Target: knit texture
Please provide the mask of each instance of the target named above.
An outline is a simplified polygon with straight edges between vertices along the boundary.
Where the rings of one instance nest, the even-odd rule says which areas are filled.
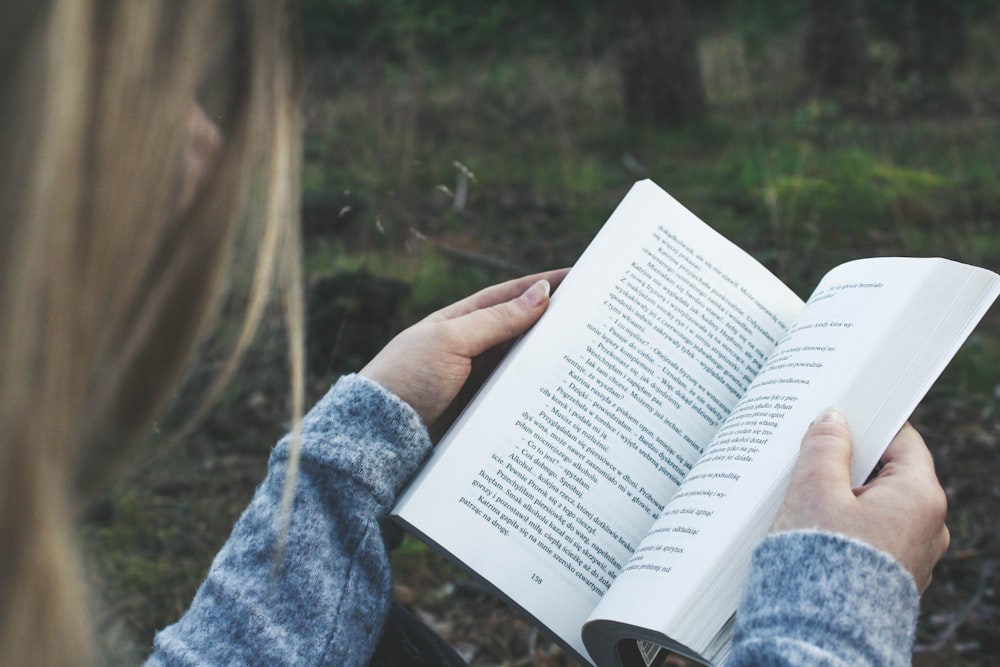
[[[432,448],[427,433],[413,409],[375,384],[357,375],[342,378],[303,420],[301,463],[285,552],[278,561],[276,545],[289,444],[287,437],[278,444],[270,457],[268,474],[213,563],[189,610],[178,622],[157,634],[148,665],[366,665],[379,637],[390,602],[391,574],[379,522],[391,508],[397,494]]]
[[[733,650],[725,667],[803,665],[859,667],[866,666],[893,667],[910,664],[920,597],[912,577],[892,556],[846,536],[815,531],[789,531],[768,536],[755,550],[748,584],[736,617]]]
[[[273,450],[267,475],[214,562],[190,608],[178,622],[157,634],[147,666],[239,665],[367,665],[379,639],[389,606],[392,586],[388,557],[379,523],[432,447],[425,428],[410,407],[364,377],[347,375],[304,417],[301,466],[285,552],[277,561],[277,534],[289,443],[286,436]],[[725,667],[785,665],[853,666],[893,666],[909,664],[918,608],[918,595],[912,577],[890,556],[851,538],[814,531],[797,531],[770,535],[755,551],[748,585],[737,616],[733,650]]]

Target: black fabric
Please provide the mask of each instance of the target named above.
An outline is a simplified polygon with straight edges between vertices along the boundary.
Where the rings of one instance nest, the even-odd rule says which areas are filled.
[[[370,667],[467,667],[467,663],[439,636],[412,613],[394,601],[389,612],[383,632],[370,663]]]

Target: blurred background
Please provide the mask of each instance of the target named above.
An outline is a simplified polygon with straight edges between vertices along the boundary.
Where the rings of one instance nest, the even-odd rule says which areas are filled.
[[[394,333],[432,310],[481,287],[523,273],[571,264],[635,180],[650,177],[712,226],[753,254],[805,298],[822,273],[843,260],[870,255],[942,256],[999,270],[1000,255],[1000,2],[931,0],[619,0],[497,0],[479,5],[458,0],[303,0],[305,62],[303,216],[308,290],[309,391],[314,400],[341,374],[359,369]],[[108,664],[134,664],[148,653],[154,630],[175,620],[187,607],[211,560],[264,473],[268,452],[288,424],[287,370],[280,316],[266,322],[237,379],[191,435],[164,448],[161,443],[219,368],[220,358],[209,345],[172,417],[166,418],[129,475],[89,512],[82,530]],[[953,543],[923,601],[914,665],[1000,665],[999,523],[995,511],[1000,497],[1000,311],[993,309],[912,418],[932,449],[949,499]],[[395,553],[396,597],[419,613],[475,665],[570,665],[558,649],[478,584],[409,537]],[[222,314],[220,341],[236,326]]]

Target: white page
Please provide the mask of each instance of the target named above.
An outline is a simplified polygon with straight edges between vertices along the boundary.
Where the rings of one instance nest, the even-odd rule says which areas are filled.
[[[845,411],[855,434],[854,484],[861,484],[895,433],[996,296],[996,276],[986,271],[938,259],[924,260],[885,258],[854,261],[830,271],[712,444],[640,546],[637,553],[593,615],[595,619],[610,619],[621,624],[652,628],[697,652],[704,651],[735,609],[750,551],[763,536],[783,495],[806,426],[822,408],[835,403]],[[620,631],[597,622],[594,632],[605,635]],[[938,313],[930,322],[926,313]]]
[[[515,348],[439,446],[433,458],[396,508],[399,518],[479,573],[582,657],[581,626],[779,338],[802,302],[758,263],[702,223],[651,182],[637,183],[556,293],[545,317]],[[665,303],[666,293],[679,297],[676,308]]]

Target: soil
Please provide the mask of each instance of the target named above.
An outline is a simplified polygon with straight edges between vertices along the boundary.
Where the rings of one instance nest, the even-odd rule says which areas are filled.
[[[286,428],[288,383],[280,327],[268,325],[248,355],[236,382],[194,432],[169,446],[157,437],[118,485],[90,511],[81,533],[95,590],[100,591],[97,616],[108,664],[134,664],[147,654],[155,630],[173,622],[188,606],[212,559],[265,472],[268,452]],[[1000,664],[1000,600],[1000,534],[996,509],[1000,504],[1000,490],[995,473],[1000,454],[1000,396],[958,391],[953,380],[946,390],[932,391],[911,419],[930,445],[950,506],[951,548],[939,565],[924,599],[916,636],[914,664],[920,666],[982,667]],[[394,553],[395,598],[419,615],[473,665],[519,665],[564,666],[574,664],[559,648],[482,586],[443,558],[411,539]],[[365,326],[361,310],[346,302],[331,317],[351,314],[350,323],[324,321],[318,324],[333,329],[339,342],[363,341],[365,350],[338,349],[313,368],[307,391],[315,402],[338,373],[360,363],[393,334],[385,322],[416,318],[421,313],[372,308],[373,326]],[[542,243],[529,260],[533,266],[558,266],[567,264],[579,249]],[[207,378],[218,366],[204,361],[176,413],[189,414]],[[398,285],[388,282],[352,292],[370,302],[378,293],[400,298]],[[481,255],[468,253],[447,261],[481,263]],[[981,327],[994,337],[1000,323],[996,316]],[[496,267],[487,267],[485,282],[500,280]],[[178,422],[177,417],[164,421],[165,432]]]
[[[144,656],[155,629],[174,621],[187,605],[209,562],[265,472],[268,450],[280,435],[285,406],[284,375],[266,355],[251,359],[244,383],[217,408],[183,444],[149,458],[92,511],[83,533],[93,572],[103,593],[102,625],[109,663],[126,664]],[[911,420],[930,445],[950,503],[951,548],[938,567],[932,585],[924,596],[913,662],[919,667],[938,665],[973,667],[999,664],[1000,640],[995,630],[1000,620],[999,582],[1000,540],[996,510],[1000,494],[993,470],[1000,455],[1000,430],[993,402],[954,399],[930,395]],[[574,664],[553,643],[482,586],[440,556],[408,538],[394,556],[395,597],[433,627],[473,665],[522,665],[561,666]],[[327,384],[317,379],[309,385],[315,399]]]

